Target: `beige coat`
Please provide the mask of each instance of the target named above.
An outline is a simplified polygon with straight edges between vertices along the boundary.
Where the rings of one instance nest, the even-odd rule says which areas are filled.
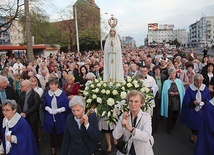
[[[135,130],[136,130],[135,135],[132,135],[128,142],[128,150],[130,150],[130,149],[132,142],[133,142],[136,154],[137,155],[154,155],[152,147],[154,143],[154,140],[152,135],[150,134],[152,133],[151,118],[149,114],[141,111],[140,109],[140,111],[137,116],[138,116],[137,119],[136,124],[138,124]],[[123,116],[122,115],[118,121],[116,128],[113,131],[113,136],[115,139],[119,139],[123,134],[127,140],[131,134],[130,131],[129,131],[125,129],[121,126],[121,122],[123,118]],[[117,154],[118,155],[125,155],[118,151]],[[131,118],[130,120],[130,125],[131,123]],[[139,121],[139,125],[138,123]],[[129,151],[127,152],[129,153]]]

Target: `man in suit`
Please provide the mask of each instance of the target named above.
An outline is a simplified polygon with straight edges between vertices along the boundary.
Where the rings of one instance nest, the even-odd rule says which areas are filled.
[[[2,110],[2,103],[4,103],[6,99],[12,99],[10,100],[14,99],[14,100],[16,99],[15,94],[13,87],[9,86],[9,82],[7,78],[7,77],[0,75],[0,110]],[[3,116],[2,112],[0,112],[0,128],[2,125],[2,121],[4,117]]]
[[[23,80],[25,81],[22,81],[20,86],[21,88],[21,92],[20,96],[18,100],[18,111],[22,117],[24,117],[29,124],[34,134],[37,144],[37,146],[39,146],[39,142],[38,127],[40,123],[39,112],[39,108],[41,101],[40,97],[38,93],[32,89],[31,84],[32,83],[28,80]]]
[[[96,78],[102,77],[103,75],[103,74],[101,70],[100,66],[98,62],[97,61],[94,65],[94,69],[93,73],[95,74]]]

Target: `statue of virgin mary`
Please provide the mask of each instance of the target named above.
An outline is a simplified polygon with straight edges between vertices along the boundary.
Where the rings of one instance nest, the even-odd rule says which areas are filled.
[[[122,60],[121,44],[115,28],[117,24],[117,19],[112,16],[108,21],[109,24],[111,28],[109,32],[109,34],[106,40],[104,48],[104,68],[103,81],[106,82],[123,82],[124,80],[124,74]]]

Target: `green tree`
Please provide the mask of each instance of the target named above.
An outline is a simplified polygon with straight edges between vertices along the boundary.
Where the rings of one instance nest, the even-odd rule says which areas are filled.
[[[79,35],[80,45],[82,49],[82,51],[85,50],[97,49],[101,46],[98,45],[100,45],[100,41],[99,30],[96,29],[98,28],[92,28],[90,29],[82,30],[80,34]]]

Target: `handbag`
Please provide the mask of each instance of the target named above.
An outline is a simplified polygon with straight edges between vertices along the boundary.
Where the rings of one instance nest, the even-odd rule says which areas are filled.
[[[128,152],[128,142],[131,137],[132,137],[132,133],[126,141],[124,140],[124,136],[120,136],[122,137],[118,140],[118,142],[115,146],[117,149],[118,150],[122,153],[125,154],[129,153]],[[140,122],[142,118],[142,115],[141,117],[136,125],[133,126],[137,127]]]
[[[131,137],[132,136],[131,134],[127,141],[124,140],[123,135],[120,139],[119,141],[118,139],[118,143],[115,145],[116,149],[120,151],[121,153],[126,154],[128,153],[128,141]]]
[[[94,153],[91,154],[93,155],[107,155],[107,152],[102,146],[100,141],[98,144],[98,146]]]

